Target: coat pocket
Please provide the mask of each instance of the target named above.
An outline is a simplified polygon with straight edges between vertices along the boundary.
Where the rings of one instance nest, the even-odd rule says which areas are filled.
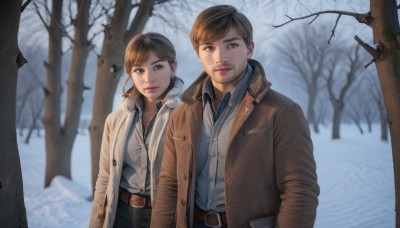
[[[269,128],[270,130],[272,125],[271,122],[268,122],[267,124],[257,127],[251,129],[245,130],[245,135],[248,136],[264,132],[269,130]]]
[[[176,133],[173,135],[173,139],[176,140],[181,141],[185,141],[185,135],[180,133]]]

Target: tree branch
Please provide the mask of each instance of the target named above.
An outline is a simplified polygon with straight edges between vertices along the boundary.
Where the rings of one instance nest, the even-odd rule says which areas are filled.
[[[331,10],[327,10],[329,11],[322,11],[310,14],[305,16],[294,18],[291,17],[287,15],[285,16],[289,18],[289,22],[288,20],[287,22],[277,25],[272,26],[275,28],[281,27],[291,22],[308,18],[313,17],[312,21],[307,24],[310,24],[316,20],[321,14],[338,14],[337,23],[336,21],[335,28],[337,24],[339,19],[342,15],[354,17],[358,22],[363,23],[369,25],[372,19],[370,13],[363,13],[365,14],[351,12],[343,11]]]
[[[21,11],[22,13],[25,9],[30,3],[31,2],[33,1],[31,0],[27,0],[23,5],[21,9]]]
[[[360,45],[361,46],[374,58],[364,67],[366,68],[374,62],[380,58],[382,50],[382,48],[378,43],[378,48],[376,49],[372,47],[368,44],[363,41],[356,35],[354,38]]]

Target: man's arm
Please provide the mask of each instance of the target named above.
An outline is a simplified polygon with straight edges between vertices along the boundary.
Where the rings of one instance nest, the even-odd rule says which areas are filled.
[[[168,125],[165,142],[165,147],[161,169],[160,173],[157,193],[156,198],[155,205],[152,211],[151,227],[156,228],[160,227],[161,228],[169,227],[174,228],[175,226],[175,219],[177,196],[177,169],[177,163],[175,146],[173,136],[173,119],[171,118]]]
[[[316,166],[313,154],[313,147],[310,135],[308,124],[300,107],[296,104],[293,104],[281,112],[277,117],[274,128],[274,151],[277,187],[281,192],[281,198],[282,200],[276,222],[276,227],[313,227],[315,220],[318,202],[319,188],[317,181]]]

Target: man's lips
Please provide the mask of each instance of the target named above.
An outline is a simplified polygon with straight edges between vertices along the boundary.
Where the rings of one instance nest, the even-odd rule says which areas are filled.
[[[231,68],[229,67],[218,67],[220,68],[216,68],[215,71],[220,72],[218,73],[224,74],[231,70]]]

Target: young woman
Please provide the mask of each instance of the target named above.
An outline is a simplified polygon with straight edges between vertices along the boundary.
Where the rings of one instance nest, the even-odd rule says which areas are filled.
[[[160,168],[163,155],[165,130],[171,113],[177,105],[183,84],[182,80],[175,76],[176,68],[176,53],[172,43],[163,35],[156,33],[149,33],[135,36],[126,47],[125,66],[128,73],[127,81],[132,80],[133,85],[128,91],[123,90],[123,99],[120,109],[110,114],[107,119],[105,124],[102,142],[98,178],[96,182],[95,191],[89,227],[148,227],[151,219],[151,209],[154,204]]]

